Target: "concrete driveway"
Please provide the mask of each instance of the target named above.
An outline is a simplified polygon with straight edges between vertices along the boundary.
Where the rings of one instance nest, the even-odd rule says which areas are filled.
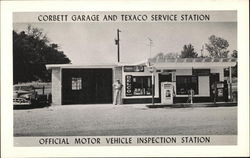
[[[232,135],[237,134],[237,106],[227,107],[208,107],[170,108],[148,108],[144,105],[136,104],[138,105],[120,105],[118,106],[107,104],[101,105],[73,105],[49,107],[49,108],[14,110],[14,136],[111,136],[134,135]]]

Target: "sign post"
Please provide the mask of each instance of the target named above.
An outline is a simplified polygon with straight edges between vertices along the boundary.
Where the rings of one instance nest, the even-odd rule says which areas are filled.
[[[155,84],[155,78],[154,77],[155,67],[151,66],[149,68],[150,73],[152,73],[152,105],[154,105],[154,98]]]

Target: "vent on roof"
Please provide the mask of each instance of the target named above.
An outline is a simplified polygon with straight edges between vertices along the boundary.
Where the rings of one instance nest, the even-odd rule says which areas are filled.
[[[165,62],[165,59],[163,58],[157,58],[157,62]]]
[[[179,58],[178,57],[177,62],[184,62],[186,60],[183,58]]]
[[[231,58],[231,62],[236,62],[238,60],[235,58]]]
[[[204,58],[195,58],[195,62],[202,62]]]
[[[175,62],[176,59],[172,58],[170,58],[166,60],[168,61],[166,62]]]
[[[207,58],[203,61],[207,62],[211,62],[212,60],[212,58]]]
[[[222,62],[223,61],[224,62],[228,62],[229,60],[229,58],[223,58]]]
[[[212,61],[215,62],[220,62],[220,58],[216,58]]]
[[[186,58],[186,62],[193,62],[193,58]]]

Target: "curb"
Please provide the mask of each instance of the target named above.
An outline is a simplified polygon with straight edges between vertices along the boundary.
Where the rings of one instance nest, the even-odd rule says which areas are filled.
[[[146,107],[151,108],[194,108],[198,107],[196,108],[201,107],[228,107],[237,106],[237,103],[230,103],[224,102],[222,103],[215,103],[217,104],[211,103],[196,103],[192,104],[186,103],[168,104],[164,104],[150,105],[146,105]]]

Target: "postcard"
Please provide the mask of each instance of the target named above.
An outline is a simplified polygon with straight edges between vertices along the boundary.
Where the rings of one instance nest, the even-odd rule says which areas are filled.
[[[1,66],[1,88],[2,149],[4,157],[46,157],[61,156],[65,157],[94,156],[215,156],[249,156],[249,94],[248,87],[249,72],[248,68],[249,42],[247,16],[247,1],[205,1],[203,5],[197,1],[191,1],[187,8],[183,8],[184,1],[170,2],[155,1],[157,2],[136,1],[126,4],[122,1],[108,5],[108,3],[84,1],[74,2],[65,1],[41,2],[2,2],[1,31]]]

